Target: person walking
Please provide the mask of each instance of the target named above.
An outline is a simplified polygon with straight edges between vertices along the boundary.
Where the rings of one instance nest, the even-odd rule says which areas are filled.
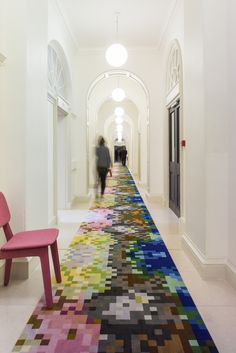
[[[109,149],[106,145],[105,147],[105,141],[103,137],[100,137],[98,141],[98,145],[96,148],[96,155],[97,159],[96,163],[98,175],[101,185],[101,197],[103,197],[105,191],[106,183],[106,179],[108,171],[112,166]]]
[[[126,165],[127,151],[125,146],[122,151],[122,165],[125,166]]]

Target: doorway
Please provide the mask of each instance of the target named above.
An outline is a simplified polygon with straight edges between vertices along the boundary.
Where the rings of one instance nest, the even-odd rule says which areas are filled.
[[[124,147],[123,145],[121,146],[119,146],[115,145],[114,148],[114,161],[117,162],[121,162],[121,151],[122,151]]]
[[[176,215],[180,217],[180,175],[180,103],[178,99],[169,109],[169,115],[168,113],[169,121],[169,206]]]

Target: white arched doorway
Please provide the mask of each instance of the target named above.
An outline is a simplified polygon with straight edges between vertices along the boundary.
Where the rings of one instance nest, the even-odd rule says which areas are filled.
[[[97,134],[105,136],[108,143],[111,151],[112,159],[115,160],[115,147],[125,146],[128,152],[128,161],[127,165],[135,177],[139,178],[138,170],[139,171],[138,165],[139,161],[137,152],[138,148],[137,144],[138,138],[138,121],[139,117],[138,110],[137,106],[131,101],[127,99],[120,103],[114,103],[110,98],[101,104],[100,108],[97,113],[96,124],[96,130]],[[115,109],[118,107],[123,108],[124,114],[122,117],[123,135],[122,141],[118,141],[116,127],[117,126],[116,122]]]
[[[113,151],[114,147],[115,136],[112,132],[114,119],[114,111],[117,106],[122,106],[125,111],[125,123],[127,127],[125,142],[129,147],[128,153],[132,160],[129,165],[139,181],[149,190],[149,99],[147,90],[144,84],[137,76],[130,72],[118,70],[112,70],[101,75],[94,80],[89,89],[87,97],[87,164],[88,185],[94,186],[94,164],[95,166],[94,150],[98,135],[103,134],[108,143],[111,150]],[[124,101],[117,103],[112,100],[111,96],[112,90],[118,86],[124,90],[126,94]],[[133,121],[131,124],[127,122]]]
[[[56,41],[51,41],[48,47],[48,216],[49,224],[52,224],[56,222],[58,210],[65,209],[70,205],[70,150],[69,117],[70,106],[69,102],[70,96],[70,78],[68,68],[63,50]]]

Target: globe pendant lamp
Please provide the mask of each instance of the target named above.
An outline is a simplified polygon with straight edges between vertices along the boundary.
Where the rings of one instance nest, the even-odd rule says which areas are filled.
[[[108,47],[105,54],[106,59],[109,64],[110,65],[114,67],[119,67],[123,65],[127,61],[128,55],[126,48],[122,45],[123,44],[118,43],[118,18],[119,14],[120,13],[116,12],[116,43],[115,43]]]
[[[106,51],[106,59],[109,64],[114,67],[121,67],[127,60],[128,56],[126,48],[122,45],[118,43],[113,43]]]
[[[123,101],[125,97],[125,93],[123,89],[116,87],[118,88],[115,88],[112,92],[112,99],[117,102],[119,102]]]
[[[116,116],[120,116],[124,115],[124,109],[121,107],[116,107],[114,112]]]

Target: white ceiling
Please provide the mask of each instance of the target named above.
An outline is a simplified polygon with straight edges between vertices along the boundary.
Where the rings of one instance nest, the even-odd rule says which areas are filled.
[[[103,48],[108,46],[115,41],[115,12],[119,11],[118,29],[119,41],[128,48],[146,47],[158,47],[163,33],[176,3],[176,0],[56,0],[60,9],[75,40],[80,48]]]

